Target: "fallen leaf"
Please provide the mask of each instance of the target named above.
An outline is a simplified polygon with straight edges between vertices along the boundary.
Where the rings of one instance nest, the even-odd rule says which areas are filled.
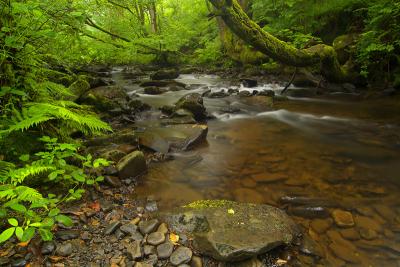
[[[228,209],[228,214],[232,214],[231,215],[235,214],[235,211],[232,209]]]
[[[58,256],[49,256],[49,259],[54,263],[56,263],[64,259],[64,257]]]
[[[287,261],[286,260],[278,259],[276,263],[279,267],[280,266],[287,264]]]
[[[175,245],[177,245],[177,241],[178,242],[180,238],[179,235],[173,234],[175,233],[170,233],[170,241]]]
[[[18,243],[18,246],[23,247],[27,247],[29,244],[30,240],[26,242],[22,242]]]
[[[99,212],[101,208],[100,203],[98,202],[94,202],[90,204],[89,203],[89,207],[97,212]]]

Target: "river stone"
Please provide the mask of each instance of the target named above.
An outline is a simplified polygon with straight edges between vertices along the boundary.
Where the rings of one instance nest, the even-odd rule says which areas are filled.
[[[197,256],[193,256],[191,261],[190,263],[191,267],[203,267],[203,263],[202,258]]]
[[[176,266],[190,262],[191,259],[193,255],[193,253],[189,248],[181,246],[182,247],[179,247],[174,251],[170,257],[170,261],[172,265]]]
[[[201,95],[197,93],[190,93],[190,94],[183,96],[175,105],[175,110],[181,109],[185,109],[191,112],[196,120],[200,121],[204,120],[207,116],[205,106],[204,108],[203,100]]]
[[[129,258],[133,260],[140,258],[143,256],[143,252],[141,246],[141,241],[135,241],[133,242],[125,242],[125,247],[126,247]]]
[[[145,87],[144,90],[144,94],[153,95],[158,95],[162,94],[166,92],[167,91],[158,87],[152,86],[148,86],[150,87]]]
[[[144,155],[141,151],[135,151],[123,157],[119,162],[118,161],[117,168],[118,172],[121,179],[128,179],[126,178],[136,177],[146,172],[147,168],[146,161]]]
[[[107,226],[104,233],[106,234],[104,235],[109,235],[114,233],[121,225],[121,222],[117,221],[112,223]]]
[[[353,217],[351,213],[346,211],[335,209],[332,213],[333,218],[337,226],[345,228],[354,226],[354,222]]]
[[[156,219],[151,219],[153,220],[145,221],[141,221],[138,226],[139,226],[139,229],[142,234],[148,234],[152,232],[158,227],[159,223],[160,222]]]
[[[101,86],[88,91],[78,99],[78,103],[87,104],[95,106],[99,111],[103,111],[107,112],[114,109],[121,107],[121,103],[125,103],[129,98],[126,91],[122,88],[118,86]]]
[[[68,242],[68,243],[61,244],[57,246],[57,248],[55,252],[56,255],[64,257],[70,256],[73,252],[73,248],[72,244]]]
[[[207,200],[195,202],[186,206],[163,214],[163,216],[172,231],[181,235],[186,233],[194,242],[194,248],[199,251],[202,255],[206,255],[222,261],[237,261],[247,259],[266,252],[278,246],[291,244],[294,238],[297,234],[297,227],[290,217],[283,211],[274,207],[266,205],[260,205],[227,201],[218,201]]]
[[[166,259],[170,257],[173,251],[174,245],[170,242],[168,241],[162,244],[157,246],[157,254],[160,259]]]
[[[161,223],[163,224],[160,224],[159,228],[158,226],[157,232],[164,233],[162,234],[167,234],[168,232],[168,227],[165,223]]]
[[[154,80],[166,80],[175,79],[179,77],[179,72],[175,70],[159,70],[150,76],[151,79]]]
[[[56,237],[61,240],[65,241],[78,238],[80,236],[80,232],[77,230],[62,230],[64,231],[60,231],[56,232]]]
[[[153,265],[145,262],[138,262],[133,266],[138,267],[153,267]]]
[[[313,220],[310,224],[311,228],[317,233],[319,234],[323,234],[332,226],[333,222],[331,218],[327,218],[329,219],[317,219]]]
[[[47,255],[52,254],[56,247],[54,242],[52,241],[48,241],[44,242],[41,249],[41,252],[43,255]]]
[[[165,234],[159,232],[155,232],[150,234],[149,235],[147,238],[147,243],[155,246],[160,244],[164,242],[166,238],[165,239]]]

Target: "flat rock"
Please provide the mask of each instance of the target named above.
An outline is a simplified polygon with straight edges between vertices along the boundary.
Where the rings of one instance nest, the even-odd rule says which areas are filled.
[[[125,242],[125,247],[126,247],[129,258],[133,260],[140,258],[143,256],[143,252],[141,246],[141,241],[135,241],[133,242]]]
[[[118,222],[114,222],[108,225],[105,230],[104,233],[107,235],[113,234],[121,225],[121,222],[117,221]]]
[[[332,212],[332,216],[337,226],[345,228],[354,226],[355,223],[354,222],[352,214],[350,212],[337,209]]]
[[[147,238],[147,243],[155,246],[160,244],[164,242],[166,238],[165,239],[165,234],[164,234],[160,232],[156,232],[149,234],[149,236]]]
[[[138,226],[139,226],[139,229],[142,234],[148,234],[152,232],[158,227],[159,223],[160,222],[156,219],[151,219],[153,220],[145,221],[141,221]]]
[[[166,259],[170,257],[173,251],[174,245],[170,242],[168,241],[164,243],[157,246],[157,252],[158,258],[162,259]]]
[[[68,242],[69,243],[64,243],[57,246],[57,248],[55,252],[56,255],[64,257],[70,256],[73,252],[73,248],[72,244]]]
[[[175,266],[177,266],[182,264],[189,263],[193,255],[193,253],[189,248],[181,246],[182,247],[179,247],[174,251],[170,257],[170,262]]]
[[[80,236],[80,232],[77,230],[64,230],[60,231],[57,231],[56,233],[56,237],[59,239],[64,241],[78,238]]]
[[[127,223],[129,224],[122,225],[120,228],[120,229],[123,233],[133,235],[137,232],[137,228],[138,228],[135,224],[131,223]]]
[[[194,244],[194,248],[204,255],[210,256],[217,260],[226,261],[237,261],[247,259],[266,252],[281,245],[287,245],[291,244],[298,231],[297,227],[290,217],[283,211],[271,206],[232,202],[233,201],[198,201],[162,215],[170,227],[171,231],[180,234],[187,234],[189,238],[193,238]]]

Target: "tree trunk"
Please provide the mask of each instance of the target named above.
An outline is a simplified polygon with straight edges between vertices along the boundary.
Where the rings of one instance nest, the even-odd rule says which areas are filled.
[[[346,66],[340,66],[336,56],[336,53],[333,47],[321,44],[305,49],[298,49],[291,45],[285,42],[280,40],[262,29],[253,21],[249,17],[243,10],[237,0],[208,0],[213,4],[216,9],[215,14],[220,17],[231,30],[243,40],[261,52],[275,60],[291,66],[302,67],[313,66],[319,64],[323,75],[330,81],[343,82],[349,81],[357,77],[350,72]]]
[[[157,16],[156,5],[154,1],[152,1],[149,6],[149,11],[151,23],[151,28],[153,33],[157,33],[158,31],[158,25]]]

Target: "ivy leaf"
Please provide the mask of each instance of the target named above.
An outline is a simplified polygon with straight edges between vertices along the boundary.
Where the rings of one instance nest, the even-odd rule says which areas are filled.
[[[43,241],[51,241],[53,239],[53,235],[50,230],[44,228],[40,228],[39,231],[39,233]]]
[[[16,237],[17,237],[21,242],[23,237],[24,231],[22,228],[23,227],[16,227],[15,232]]]
[[[9,224],[15,227],[18,226],[18,221],[14,218],[9,218],[8,221]]]
[[[15,229],[15,227],[10,227],[12,228],[9,228],[4,231],[0,234],[0,243],[2,243],[6,241],[10,238],[11,238],[14,233]]]
[[[63,224],[64,226],[69,227],[73,225],[73,222],[71,218],[67,216],[60,214],[61,215],[57,215],[55,218],[58,222]]]

